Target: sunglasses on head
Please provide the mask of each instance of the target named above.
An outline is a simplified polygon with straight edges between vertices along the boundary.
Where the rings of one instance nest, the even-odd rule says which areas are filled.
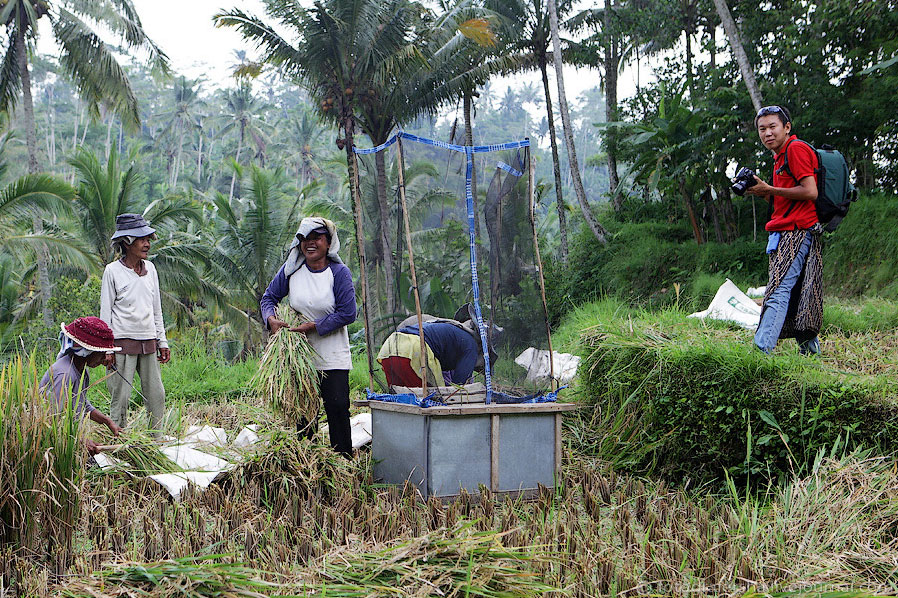
[[[778,106],[765,106],[759,110],[757,116],[754,117],[756,121],[763,116],[767,116],[769,114],[782,114],[788,123],[792,121],[787,112]]]

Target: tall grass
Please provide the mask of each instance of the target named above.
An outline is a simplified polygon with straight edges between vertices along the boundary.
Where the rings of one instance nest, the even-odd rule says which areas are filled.
[[[81,505],[81,486],[85,453],[79,428],[79,418],[70,401],[59,414],[53,401],[43,396],[39,389],[39,372],[33,359],[17,357],[0,369],[0,549],[22,557],[36,558],[51,563],[55,572],[63,572],[70,564],[74,533]]]

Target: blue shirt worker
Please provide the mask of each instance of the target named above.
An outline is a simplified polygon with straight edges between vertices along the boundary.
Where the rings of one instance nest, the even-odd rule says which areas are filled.
[[[349,412],[349,372],[352,368],[351,355],[347,326],[355,321],[357,310],[351,273],[338,254],[340,245],[335,224],[330,220],[320,217],[308,217],[302,219],[286,260],[267,288],[260,302],[262,318],[271,334],[288,324],[277,318],[276,307],[286,297],[291,308],[308,320],[289,331],[304,334],[315,351],[314,366],[322,374],[319,390],[327,418],[331,446],[346,457],[352,457],[352,445]],[[298,431],[309,437],[314,432],[318,422],[300,422]]]
[[[467,305],[459,309],[455,319],[444,319],[425,314],[422,317],[425,355],[422,360],[420,334],[417,316],[410,317],[403,321],[384,343],[377,357],[390,386],[423,387],[420,373],[424,368],[428,385],[458,385],[471,383],[475,371],[485,371],[482,341],[471,307]],[[496,358],[492,343],[502,330],[486,321],[485,325],[490,332],[488,336],[490,363],[494,363]]]

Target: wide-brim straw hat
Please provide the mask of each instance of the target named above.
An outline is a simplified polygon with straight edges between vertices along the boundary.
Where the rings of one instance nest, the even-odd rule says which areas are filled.
[[[114,336],[112,331],[102,319],[95,317],[82,317],[73,321],[68,325],[61,323],[61,330],[64,335],[80,346],[91,351],[107,353],[121,351],[121,347],[114,346]]]
[[[149,226],[149,224],[141,214],[125,213],[116,216],[116,230],[110,240],[114,240],[120,237],[129,236],[139,238],[155,235],[155,229]]]

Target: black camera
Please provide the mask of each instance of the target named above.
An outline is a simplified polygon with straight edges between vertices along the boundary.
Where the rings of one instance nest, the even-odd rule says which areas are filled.
[[[750,169],[746,167],[742,167],[736,174],[732,188],[733,192],[740,196],[743,196],[746,190],[756,184],[755,173]]]

